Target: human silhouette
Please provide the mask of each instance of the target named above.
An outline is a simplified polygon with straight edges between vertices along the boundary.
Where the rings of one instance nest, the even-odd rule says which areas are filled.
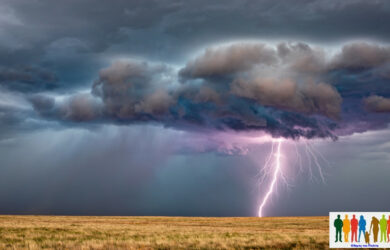
[[[378,238],[379,224],[379,220],[375,217],[373,216],[371,221],[370,228],[370,233],[371,235],[371,230],[373,230],[374,238],[374,242],[377,242]]]
[[[389,238],[390,232],[390,216],[389,214],[389,218],[387,222],[387,237],[389,243],[390,241],[390,236]]]
[[[336,241],[334,242],[338,242],[338,239],[341,243],[342,242],[341,235],[341,231],[343,227],[343,222],[340,218],[340,215],[337,215],[337,220],[336,218],[334,222],[334,226],[336,229]]]
[[[365,232],[365,242],[366,244],[370,244],[370,234],[367,232],[369,231]]]
[[[382,217],[379,223],[380,224],[381,238],[380,242],[386,242],[386,236],[387,222],[385,218],[385,215],[382,215]]]
[[[361,233],[363,233],[363,237],[365,236],[366,226],[366,221],[363,216],[363,215],[360,216],[359,225],[359,236],[358,240],[360,243],[360,239]]]
[[[357,242],[357,235],[358,225],[358,221],[355,217],[355,215],[353,215],[353,217],[350,222],[351,228],[351,241],[352,243],[355,239],[355,242]]]
[[[348,215],[345,215],[345,219],[343,221],[343,226],[344,238],[344,242],[348,242],[348,238],[350,230],[350,222],[348,218]]]

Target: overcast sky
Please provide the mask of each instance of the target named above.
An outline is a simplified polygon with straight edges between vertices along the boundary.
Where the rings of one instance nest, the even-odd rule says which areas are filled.
[[[386,1],[311,1],[237,0],[215,1],[134,0],[128,1],[75,0],[63,1],[37,0],[1,0],[0,5],[0,213],[47,214],[162,215],[195,216],[256,216],[258,208],[269,186],[273,167],[263,168],[272,149],[273,140],[282,139],[282,166],[275,192],[271,196],[262,213],[268,216],[325,215],[330,211],[383,211],[389,208],[390,165],[390,3]]]

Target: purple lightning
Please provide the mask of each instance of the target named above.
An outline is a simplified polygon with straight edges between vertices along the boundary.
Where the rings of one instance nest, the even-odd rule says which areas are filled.
[[[282,159],[284,155],[282,152],[282,145],[285,139],[280,138],[278,139],[272,139],[272,145],[270,154],[269,154],[261,171],[262,175],[259,179],[259,183],[263,183],[264,180],[269,176],[271,177],[271,181],[266,193],[265,194],[258,209],[258,216],[263,218],[263,210],[269,199],[274,192],[276,184],[281,180],[288,185],[288,183],[284,174],[285,169],[283,168],[283,164]],[[325,176],[322,169],[321,163],[326,163],[326,165],[330,166],[329,162],[328,162],[324,156],[309,143],[305,141],[302,142],[303,147],[304,151],[303,154],[298,151],[297,142],[293,141],[287,141],[293,144],[295,148],[296,158],[299,168],[301,172],[303,171],[302,156],[306,156],[307,162],[307,168],[310,179],[317,179],[313,173],[313,167],[319,175],[321,180],[325,183]],[[292,168],[297,163],[290,163]]]
[[[310,180],[315,181],[321,181],[325,183],[326,173],[324,167],[331,165],[321,151],[316,149],[316,141],[312,140],[308,141],[304,139],[293,140],[284,138],[274,138],[265,134],[216,134],[215,140],[224,142],[227,137],[227,145],[231,145],[226,152],[234,155],[235,151],[234,145],[258,145],[272,142],[270,151],[258,173],[255,177],[257,180],[257,187],[262,186],[267,179],[267,186],[264,195],[257,210],[258,217],[263,217],[265,208],[269,202],[271,196],[275,194],[278,182],[280,182],[288,187],[291,187],[290,178],[295,174],[307,174]],[[239,151],[247,153],[249,149]],[[285,165],[288,161],[288,170]],[[255,161],[258,161],[257,154]],[[319,180],[316,176],[320,176]],[[298,169],[293,169],[298,167]]]
[[[282,139],[277,139],[277,148],[276,152],[274,156],[275,157],[274,168],[273,176],[271,184],[267,192],[262,201],[261,205],[259,206],[258,215],[260,217],[262,217],[262,212],[263,208],[267,202],[268,199],[272,193],[275,185],[278,180],[279,174],[280,176],[281,164],[281,153]],[[270,156],[267,161],[266,164],[267,165],[272,157],[273,151],[273,147],[272,145],[272,150]]]

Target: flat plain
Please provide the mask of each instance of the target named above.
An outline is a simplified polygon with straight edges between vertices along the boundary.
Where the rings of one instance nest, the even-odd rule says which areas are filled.
[[[269,217],[265,218],[247,217],[146,217],[88,216],[26,216],[0,215],[0,249],[39,249],[43,248],[50,249],[328,249],[328,217]]]

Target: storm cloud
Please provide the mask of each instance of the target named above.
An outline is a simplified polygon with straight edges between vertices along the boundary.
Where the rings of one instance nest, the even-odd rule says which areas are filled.
[[[374,112],[390,112],[390,98],[385,98],[381,96],[377,96],[376,95],[368,97],[364,101],[365,105],[368,110]]]
[[[191,78],[224,76],[247,70],[258,64],[262,64],[269,65],[276,62],[275,51],[269,48],[267,48],[265,44],[257,43],[250,44],[241,43],[235,44],[222,48],[209,48],[201,55],[187,63],[187,65],[180,71],[180,75],[184,77],[191,77]]]
[[[374,101],[372,96],[365,99],[367,94],[379,90],[374,81],[386,81],[385,77],[375,73],[388,64],[390,58],[389,47],[373,43],[359,42],[345,44],[332,54],[329,49],[303,43],[282,42],[275,45],[259,42],[240,42],[227,45],[212,46],[190,60],[181,69],[165,63],[131,59],[116,61],[109,67],[101,69],[98,77],[94,82],[90,93],[76,94],[54,104],[47,102],[45,107],[41,101],[32,99],[35,109],[46,117],[77,122],[83,121],[126,124],[152,122],[187,130],[199,129],[249,131],[258,130],[276,137],[299,138],[329,137],[335,139],[348,123],[343,114],[343,99],[347,100],[344,106],[349,104],[351,97],[365,103],[366,108],[356,107],[347,114],[357,120],[367,112],[387,111],[386,99]],[[379,117],[371,122],[386,126],[388,119]],[[356,86],[350,86],[354,83],[344,80],[352,77],[356,78]],[[387,95],[386,86],[379,93]],[[365,74],[370,74],[370,78],[363,82],[366,77]],[[362,132],[359,128],[350,132]]]

